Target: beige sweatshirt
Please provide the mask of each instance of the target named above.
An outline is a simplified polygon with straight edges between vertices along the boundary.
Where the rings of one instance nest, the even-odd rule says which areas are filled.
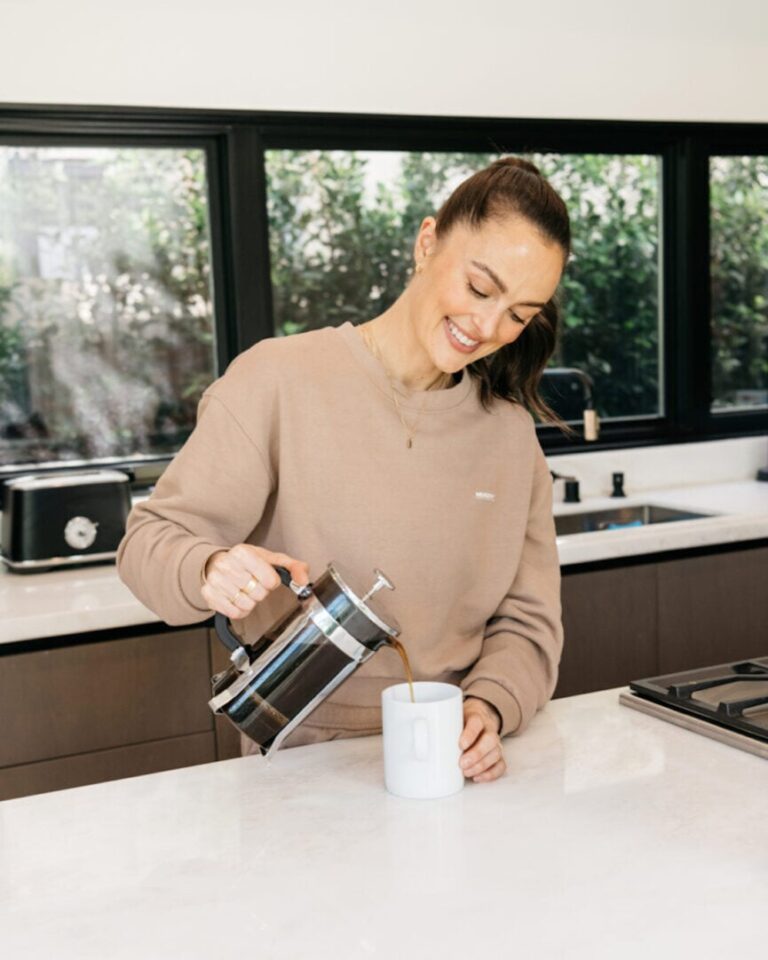
[[[459,382],[446,389],[408,393],[401,385],[401,411],[409,423],[419,420],[410,450],[385,371],[349,321],[339,326],[263,340],[241,353],[201,396],[196,428],[162,475],[149,498],[133,506],[117,556],[118,574],[140,601],[171,626],[199,622],[212,616],[201,594],[201,571],[211,553],[245,541],[307,562],[313,580],[335,560],[366,589],[373,581],[375,566],[383,570],[397,589],[376,595],[398,621],[416,679],[446,680],[495,705],[502,718],[502,735],[521,731],[554,691],[562,645],[559,568],[551,504],[551,478],[528,411],[498,399],[489,413],[480,406],[476,382],[464,371]],[[381,729],[380,693],[384,687],[403,680],[402,664],[395,650],[384,646],[356,671],[286,739],[285,746],[377,732]],[[291,591],[279,587],[233,628],[251,642],[297,601]]]

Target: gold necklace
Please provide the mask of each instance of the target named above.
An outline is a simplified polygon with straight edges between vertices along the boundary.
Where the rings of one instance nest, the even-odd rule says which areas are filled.
[[[365,326],[360,328],[367,346],[378,360],[383,368],[390,386],[391,396],[399,418],[406,433],[406,448],[411,449],[419,420],[425,408],[427,391],[436,383],[450,381],[451,374],[442,373],[425,391],[423,399],[415,421],[409,426],[402,413],[394,386],[393,380],[382,357],[372,333]]]

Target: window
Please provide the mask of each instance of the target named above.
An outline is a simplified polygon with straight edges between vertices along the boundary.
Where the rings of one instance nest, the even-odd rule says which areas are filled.
[[[71,146],[0,146],[0,464],[37,464],[41,462],[145,457],[176,452],[192,428],[201,391],[216,375],[205,154],[202,149]]]
[[[412,249],[420,223],[460,181],[492,160],[491,155],[419,153],[376,151],[268,150],[266,154],[271,271],[275,333],[281,335],[329,325],[368,320],[387,309],[402,291],[412,264]]]
[[[543,392],[577,428],[573,437],[542,424],[538,434],[546,452],[764,434],[768,412],[768,124],[474,118],[24,105],[0,105],[0,479],[31,470],[65,469],[78,461],[131,466],[139,484],[154,482],[194,426],[199,396],[235,356],[260,339],[375,317],[390,306],[407,284],[417,228],[461,180],[500,155],[513,154],[531,159],[560,192],[570,210],[574,251],[560,284],[561,334]],[[585,443],[580,426],[587,377],[601,424],[598,444]]]
[[[329,150],[267,150],[266,159],[269,227],[275,334],[282,335],[346,321],[363,322],[386,310],[402,291],[411,265],[413,245],[422,217],[435,213],[444,199],[463,179],[490,163],[499,154]],[[524,155],[538,166],[566,201],[572,221],[573,255],[561,283],[562,336],[550,366],[576,368],[592,379],[595,407],[603,419],[659,415],[662,411],[660,374],[659,157],[646,155],[548,154],[531,153]]]
[[[711,410],[716,413],[768,407],[768,156],[720,156],[710,158],[710,285],[711,289],[712,387]]]

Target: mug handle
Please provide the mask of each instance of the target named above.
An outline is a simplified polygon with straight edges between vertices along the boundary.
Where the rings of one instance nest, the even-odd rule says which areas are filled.
[[[424,718],[417,718],[412,722],[413,745],[413,752],[416,759],[420,761],[427,760],[429,755],[429,726],[427,722]]]

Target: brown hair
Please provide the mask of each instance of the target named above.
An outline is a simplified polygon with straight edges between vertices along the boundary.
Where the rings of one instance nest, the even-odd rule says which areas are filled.
[[[496,160],[461,183],[444,202],[435,216],[437,237],[446,236],[456,223],[463,222],[475,228],[490,219],[501,222],[510,215],[519,215],[536,227],[545,239],[560,245],[566,263],[571,251],[570,221],[565,202],[532,162],[514,156],[507,156]],[[479,381],[481,404],[488,410],[494,397],[522,404],[546,422],[553,423],[570,432],[565,424],[538,394],[538,386],[548,361],[555,349],[560,315],[559,306],[554,296],[531,320],[523,333],[514,343],[503,346],[493,353],[468,365],[468,373]]]

